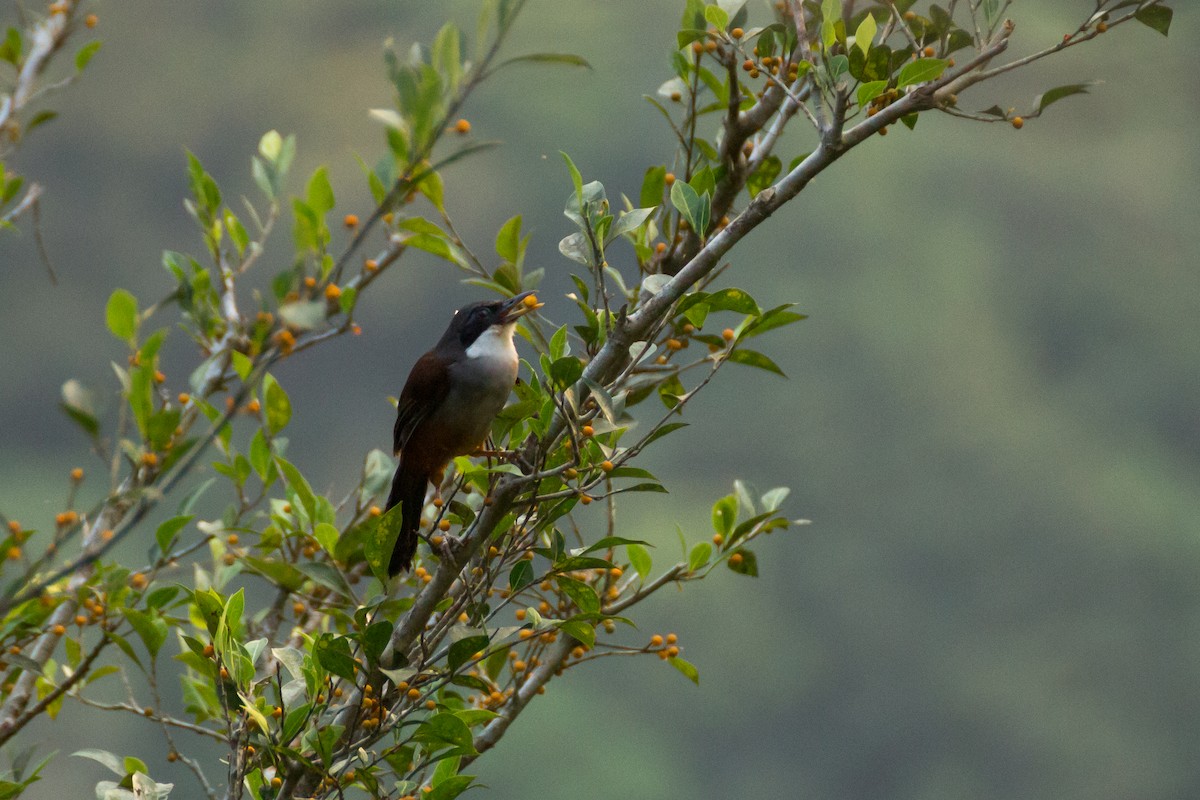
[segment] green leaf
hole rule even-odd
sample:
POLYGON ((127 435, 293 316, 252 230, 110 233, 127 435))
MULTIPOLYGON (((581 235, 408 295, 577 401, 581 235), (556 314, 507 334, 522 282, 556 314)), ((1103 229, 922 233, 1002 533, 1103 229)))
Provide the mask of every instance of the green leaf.
POLYGON ((558 586, 572 601, 582 613, 598 613, 600 609, 600 600, 595 590, 589 585, 574 579, 559 574, 555 579, 558 586))
POLYGON ((328 177, 328 170, 323 166, 316 169, 310 179, 306 188, 306 199, 308 206, 314 210, 318 215, 323 215, 333 209, 335 205, 335 198, 328 177))
POLYGON ((169 552, 171 544, 180 531, 193 519, 195 515, 188 514, 174 517, 160 524, 156 530, 155 539, 162 553, 165 554, 169 552))
POLYGON ((372 524, 367 527, 364 542, 364 555, 373 573, 384 584, 388 579, 388 566, 401 529, 403 503, 400 503, 387 511, 372 524))
POLYGON ((735 288, 726 288, 709 295, 705 301, 711 311, 731 311, 742 314, 749 314, 756 315, 760 313, 760 309, 755 300, 745 291, 735 288))
POLYGON ((737 514, 737 501, 735 496, 731 494, 719 499, 712 507, 712 523, 715 532, 723 536, 727 537, 733 528, 737 514))
POLYGON ((582 57, 574 54, 562 53, 542 52, 513 57, 502 62, 494 69, 499 69, 513 64, 522 63, 557 64, 580 67, 592 70, 590 63, 582 57))
POLYGON ((736 573, 754 577, 758 576, 757 560, 754 552, 743 548, 738 548, 730 555, 737 554, 741 556, 740 561, 731 557, 727 562, 730 569, 736 573))
POLYGON ((727 12, 718 5, 706 5, 704 9, 704 14, 706 21, 718 30, 723 31, 727 27, 729 20, 729 16, 727 12))
POLYGON ((277 457, 275 461, 283 474, 288 485, 296 495, 311 521, 315 517, 316 499, 309 483, 295 466, 281 457, 277 457))
POLYGON ((249 356, 236 350, 231 352, 231 363, 237 375, 242 381, 246 380, 253 368, 253 363, 249 356))
POLYGON ((699 685, 699 677, 697 668, 689 662, 679 657, 673 657, 668 659, 669 663, 695 684, 699 685))
POLYGON ((583 365, 576 356, 565 356, 551 363, 549 378, 560 388, 567 388, 574 385, 580 378, 583 372, 583 365))
POLYGON ((858 48, 865 56, 869 51, 873 40, 877 32, 877 24, 872 14, 867 13, 856 30, 854 36, 854 46, 858 48))
POLYGON ((1077 94, 1087 94, 1088 90, 1095 83, 1082 83, 1076 84, 1060 86, 1047 91, 1035 98, 1034 105, 1039 112, 1054 103, 1064 98, 1077 94))
POLYGON ((564 160, 568 168, 572 180, 573 188, 576 200, 576 208, 582 207, 583 197, 583 188, 582 177, 580 172, 571 159, 565 152, 560 151, 560 154, 564 160))
POLYGON ((433 787, 432 791, 421 794, 423 800, 453 800, 470 788, 475 776, 469 775, 455 775, 446 778, 433 787))
POLYGON ((316 641, 313 646, 313 655, 316 661, 328 672, 351 681, 355 680, 355 671, 356 663, 352 655, 349 639, 329 633, 324 633, 316 641))
POLYGON ((327 522, 318 523, 314 528, 313 535, 319 544, 328 554, 333 555, 340 535, 338 529, 333 525, 327 522))
POLYGON ((857 101, 859 106, 865 108, 874 99, 884 92, 887 87, 887 80, 875 80, 860 85, 857 94, 857 101))
POLYGON ((785 373, 767 356, 756 351, 739 348, 729 353, 727 357, 729 361, 762 369, 786 377, 785 373))
POLYGON ((703 238, 707 231, 711 211, 710 204, 710 199, 708 195, 699 195, 693 187, 685 182, 677 180, 672 186, 670 196, 672 204, 680 213, 695 232, 703 238))
POLYGON ((109 751, 97 749, 82 749, 74 752, 70 755, 86 758, 97 762, 104 766, 117 775, 123 778, 126 774, 123 761, 122 759, 109 751))
POLYGON ((495 242, 495 248, 498 255, 506 261, 514 264, 519 261, 521 253, 521 234, 522 217, 518 215, 506 221, 497 234, 495 242))
POLYGON ((679 422, 670 422, 662 425, 646 437, 643 447, 654 441, 682 428, 687 427, 689 423, 679 422))
POLYGON ((124 615, 145 645, 153 660, 168 636, 168 626, 161 616, 144 612, 133 608, 123 608, 124 615))
POLYGON ((453 713, 444 712, 433 715, 420 724, 413 736, 415 740, 429 746, 431 750, 439 750, 449 746, 461 754, 474 754, 473 739, 470 729, 463 720, 453 713))
POLYGON ((666 167, 659 165, 648 168, 643 179, 640 195, 640 206, 645 207, 655 207, 661 204, 665 190, 665 179, 666 167))
POLYGON ((565 633, 571 636, 580 642, 588 649, 594 648, 595 640, 595 629, 592 623, 584 619, 576 618, 572 618, 558 623, 558 628, 565 633))
POLYGON ((133 346, 138 324, 138 316, 137 301, 133 294, 123 289, 117 289, 111 294, 106 307, 106 322, 111 333, 117 338, 126 341, 133 346))
POLYGON ((527 561, 521 560, 514 564, 509 574, 508 584, 511 593, 516 593, 533 582, 533 572, 532 565, 527 561))
POLYGON ((101 47, 102 43, 99 41, 92 41, 87 44, 78 51, 75 58, 75 66, 78 71, 83 71, 101 47))
POLYGON ((271 434, 275 435, 288 424, 292 411, 289 398, 287 394, 272 375, 266 373, 263 380, 263 390, 267 427, 271 434))
POLYGON ((641 545, 635 544, 630 544, 626 546, 626 553, 630 563, 643 581, 647 579, 652 569, 652 559, 647 549, 641 545))
POLYGON ((897 88, 902 89, 906 86, 923 83, 936 79, 943 73, 948 64, 948 60, 933 58, 924 58, 908 63, 902 68, 897 76, 897 88))
POLYGON ((489 637, 485 634, 478 634, 464 637, 453 643, 448 650, 447 660, 448 668, 453 672, 473 658, 475 654, 486 649, 490 643, 489 637))
POLYGON ((694 572, 700 569, 706 565, 711 557, 713 548, 709 542, 701 541, 692 547, 689 554, 688 561, 689 571, 694 572))
POLYGON ((1169 29, 1173 16, 1173 9, 1160 5, 1155 5, 1139 9, 1134 15, 1136 20, 1160 33, 1164 36, 1168 35, 1169 29))

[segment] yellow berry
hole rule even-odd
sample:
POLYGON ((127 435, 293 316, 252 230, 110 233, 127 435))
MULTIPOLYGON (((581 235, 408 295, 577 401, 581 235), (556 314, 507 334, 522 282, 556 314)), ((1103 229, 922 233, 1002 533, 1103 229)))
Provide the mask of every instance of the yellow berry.
POLYGON ((1021 116, 1016 116, 1010 121, 1014 129, 1019 129, 1023 128, 1024 124, 1024 120, 1021 116))
POLYGON ((469 121, 465 119, 458 119, 454 126, 454 131, 463 136, 471 131, 471 125, 469 121))

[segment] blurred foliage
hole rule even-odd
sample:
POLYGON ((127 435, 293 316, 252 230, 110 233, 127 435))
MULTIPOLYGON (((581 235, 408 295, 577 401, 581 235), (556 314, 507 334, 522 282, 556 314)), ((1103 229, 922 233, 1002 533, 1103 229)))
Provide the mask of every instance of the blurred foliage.
MULTIPOLYGON (((1191 787, 1190 760, 1173 742, 1185 741, 1194 698, 1189 637, 1197 598, 1190 585, 1194 565, 1195 391, 1178 365, 1193 363, 1199 347, 1186 313, 1194 286, 1195 233, 1177 226, 1178 205, 1194 210, 1194 157, 1180 139, 1186 127, 1165 125, 1153 147, 1116 121, 1140 117, 1126 102, 1154 100, 1124 85, 1083 100, 1104 109, 1099 118, 1043 122, 1047 129, 1069 129, 1089 154, 1052 187, 1042 177, 1057 166, 1038 159, 1039 148, 1061 153, 1048 135, 1014 153, 993 137, 965 148, 941 129, 919 131, 929 139, 865 151, 856 172, 821 183, 822 203, 805 205, 803 230, 824 234, 757 245, 744 268, 751 292, 798 296, 823 319, 777 367, 800 378, 784 392, 744 376, 730 395, 713 394, 709 430, 719 430, 729 408, 755 408, 728 439, 683 433, 664 442, 697 500, 729 471, 723 464, 698 473, 717 456, 761 473, 794 469, 798 506, 820 522, 785 574, 775 576, 770 603, 727 594, 700 605, 684 636, 702 652, 760 650, 729 645, 755 633, 711 628, 722 606, 737 605, 779 648, 753 667, 737 657, 715 675, 706 667, 706 706, 726 709, 731 751, 752 767, 696 784, 765 792, 799 783, 808 792, 841 796, 1025 796, 1042 793, 1177 796, 1191 787), (915 230, 926 231, 919 260, 896 254, 915 230), (805 694, 780 708, 776 688, 798 681, 805 694), (838 235, 851 207, 874 224, 838 235), (723 697, 750 676, 767 688, 746 687, 740 706, 723 697), (990 189, 981 203, 972 198, 970 175, 985 175, 990 189), (1148 259, 1140 232, 1149 229, 1163 245, 1148 259), (795 270, 771 268, 781 253, 795 254, 795 270), (901 203, 874 185, 904 187, 901 203), (933 161, 917 160, 926 147, 940 151, 933 161), (1130 212, 1137 217, 1128 228, 1112 226, 1130 212), (1145 201, 1132 213, 1120 196, 1145 201)), ((43 435, 24 440, 39 403, 16 394, 5 451, 31 454, 7 485, 22 516, 47 514, 44 505, 21 497, 40 464, 61 464, 43 435)), ((297 409, 328 421, 326 453, 364 452, 381 437, 336 420, 324 391, 304 392, 300 373, 279 373, 297 409)), ((710 767, 706 759, 662 741, 682 733, 673 724, 644 746, 667 755, 644 765, 641 786, 672 768, 681 787, 710 767)), ((369 351, 384 368, 375 394, 387 393, 424 342, 414 337, 399 355, 390 336, 369 351)), ((92 385, 105 376, 39 359, 51 383, 20 379, 27 360, 13 356, 15 382, 52 399, 62 375, 78 374, 92 385)), ((31 322, 11 323, 41 332, 51 355, 75 348, 78 326, 31 322)), ((323 361, 331 385, 345 387, 361 370, 360 348, 323 361), (341 357, 357 367, 339 373, 341 357)), ((487 198, 480 181, 504 170, 473 159, 463 191, 487 198)), ((124 281, 105 271, 95 285, 126 283, 141 297, 162 283, 153 272, 124 281)), ((296 242, 319 270, 322 228, 313 220, 296 242)), ((310 457, 320 486, 357 466, 310 457)), ((634 528, 662 529, 677 512, 634 510, 634 528)), ((1128 62, 1134 85, 1185 72, 1128 62)), ((640 152, 620 184, 634 197, 647 159, 640 152)), ((110 302, 110 325, 128 334, 128 301, 110 302)), ((586 760, 625 730, 615 727, 584 742, 586 760)), ((523 214, 539 231, 559 231, 549 210, 523 214)), ((395 312, 357 318, 369 333, 385 330, 395 312)), ((98 321, 96 297, 81 297, 73 315, 98 321)), ((406 311, 424 300, 396 292, 390 302, 406 311)), ((544 245, 524 256, 533 264, 554 263, 544 245)), ((303 203, 318 209, 324 188, 310 184, 303 203)), ((595 764, 598 785, 611 786, 612 765, 595 764)), ((532 729, 528 746, 546 748, 546 730, 532 729)), ((645 712, 645 725, 686 710, 645 712)), ((511 784, 533 792, 525 768, 511 784)), ((581 738, 573 726, 553 741, 581 738)))

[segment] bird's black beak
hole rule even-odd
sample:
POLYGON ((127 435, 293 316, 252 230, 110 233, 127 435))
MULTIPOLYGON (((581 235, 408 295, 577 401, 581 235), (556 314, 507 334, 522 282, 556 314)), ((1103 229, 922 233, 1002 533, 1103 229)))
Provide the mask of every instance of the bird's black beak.
POLYGON ((503 302, 500 308, 500 315, 504 325, 513 322, 520 317, 543 306, 543 303, 538 302, 534 291, 525 291, 503 302))

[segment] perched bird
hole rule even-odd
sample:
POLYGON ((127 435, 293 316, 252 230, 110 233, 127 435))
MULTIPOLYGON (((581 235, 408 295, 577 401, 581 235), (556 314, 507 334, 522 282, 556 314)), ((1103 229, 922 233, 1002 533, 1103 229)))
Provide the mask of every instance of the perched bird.
POLYGON ((402 503, 400 531, 389 564, 389 576, 408 569, 417 548, 421 514, 429 481, 439 483, 445 467, 453 457, 478 451, 488 435, 491 424, 507 400, 517 377, 518 359, 513 340, 517 318, 541 306, 532 292, 525 292, 507 300, 475 302, 456 311, 440 342, 416 361, 400 394, 394 433, 394 452, 400 459, 384 510, 402 503))

